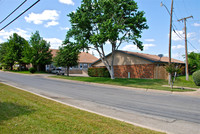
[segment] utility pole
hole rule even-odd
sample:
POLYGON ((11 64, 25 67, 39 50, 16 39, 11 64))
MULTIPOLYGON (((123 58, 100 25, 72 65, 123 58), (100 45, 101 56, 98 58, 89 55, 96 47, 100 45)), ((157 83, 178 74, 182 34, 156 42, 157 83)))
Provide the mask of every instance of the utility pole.
MULTIPOLYGON (((170 13, 170 30, 169 30, 169 66, 171 64, 171 38, 172 38, 172 16, 173 16, 173 0, 172 0, 172 2, 171 2, 171 13, 170 13)), ((170 74, 171 75, 171 74, 170 74)), ((171 77, 171 76, 170 76, 171 77)), ((171 80, 171 79, 170 80, 171 80)))
POLYGON ((189 80, 189 76, 188 65, 188 58, 187 45, 187 33, 186 24, 186 20, 190 18, 193 18, 193 16, 188 16, 190 17, 186 17, 178 20, 179 21, 184 21, 184 25, 185 37, 185 56, 186 62, 185 66, 186 72, 186 80, 188 81, 189 80))
MULTIPOLYGON (((173 0, 172 0, 171 5, 171 11, 170 13, 168 9, 161 1, 161 6, 164 6, 167 10, 170 15, 170 24, 169 37, 169 66, 171 63, 171 45, 172 31, 172 23, 173 9, 173 0)), ((171 82, 172 78, 171 80, 172 76, 171 73, 169 73, 168 82, 171 86, 171 82)))
MULTIPOLYGON (((172 33, 172 22, 173 16, 172 18, 173 14, 173 0, 172 0, 171 5, 170 19, 170 24, 169 37, 169 67, 171 63, 171 47, 172 33)), ((172 77, 172 75, 170 72, 169 74, 168 82, 171 86, 172 77)))

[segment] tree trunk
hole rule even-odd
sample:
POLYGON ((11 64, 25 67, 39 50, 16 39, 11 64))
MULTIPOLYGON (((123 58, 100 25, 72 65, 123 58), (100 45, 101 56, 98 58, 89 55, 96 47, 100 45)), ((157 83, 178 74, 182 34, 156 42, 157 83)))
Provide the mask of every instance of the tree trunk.
POLYGON ((10 64, 10 68, 12 72, 13 69, 13 64, 10 64))
POLYGON ((40 71, 40 65, 37 65, 37 71, 40 71))
POLYGON ((112 57, 111 62, 111 75, 110 73, 111 79, 115 79, 114 72, 114 60, 115 52, 115 48, 116 44, 114 43, 112 43, 112 53, 111 57, 112 55, 111 59, 112 57))
POLYGON ((69 76, 69 67, 67 67, 67 76, 69 76))
POLYGON ((172 77, 171 75, 170 84, 172 90, 173 88, 173 82, 172 77))
POLYGON ((22 71, 22 66, 23 65, 19 64, 19 69, 17 70, 22 71))
POLYGON ((112 64, 111 68, 111 72, 110 73, 111 79, 115 79, 114 72, 114 68, 112 64))

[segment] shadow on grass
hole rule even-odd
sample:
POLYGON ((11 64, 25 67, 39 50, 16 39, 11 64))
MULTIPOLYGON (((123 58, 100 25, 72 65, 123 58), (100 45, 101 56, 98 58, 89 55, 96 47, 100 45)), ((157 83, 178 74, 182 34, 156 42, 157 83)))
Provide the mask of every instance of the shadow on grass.
POLYGON ((6 102, 0 102, 0 123, 4 122, 3 121, 11 119, 18 116, 31 114, 32 113, 36 111, 37 110, 34 110, 27 106, 22 106, 17 104, 6 102))

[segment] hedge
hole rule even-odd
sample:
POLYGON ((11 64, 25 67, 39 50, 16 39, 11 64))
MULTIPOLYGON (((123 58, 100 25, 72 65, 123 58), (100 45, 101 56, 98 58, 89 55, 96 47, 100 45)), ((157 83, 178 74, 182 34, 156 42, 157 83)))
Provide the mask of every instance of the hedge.
POLYGON ((199 70, 195 72, 194 72, 192 76, 193 78, 194 83, 198 86, 200 86, 200 70, 199 70))
POLYGON ((36 72, 36 69, 32 67, 28 70, 32 73, 32 74, 36 72))
POLYGON ((109 70, 108 72, 107 68, 89 68, 88 71, 88 75, 91 77, 110 77, 109 70))

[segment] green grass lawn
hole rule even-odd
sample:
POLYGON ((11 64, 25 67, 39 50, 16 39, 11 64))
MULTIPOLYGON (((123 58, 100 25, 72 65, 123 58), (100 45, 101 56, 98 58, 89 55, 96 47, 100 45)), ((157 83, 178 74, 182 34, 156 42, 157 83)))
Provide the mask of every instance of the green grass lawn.
POLYGON ((200 86, 196 86, 194 82, 193 81, 192 75, 189 76, 189 81, 186 81, 186 77, 185 76, 181 76, 177 77, 177 78, 174 85, 177 86, 189 87, 194 88, 200 88, 200 86))
MULTIPOLYGON (((153 89, 159 90, 172 91, 182 92, 191 91, 196 91, 194 90, 188 89, 184 89, 176 88, 172 89, 169 87, 164 87, 161 85, 167 85, 168 83, 168 81, 167 80, 155 79, 117 79, 111 80, 110 78, 96 77, 76 77, 58 76, 51 76, 49 77, 58 78, 72 80, 79 81, 90 82, 104 84, 116 85, 121 86, 134 87, 138 88, 153 89)), ((200 88, 200 87, 195 86, 195 85, 191 80, 187 82, 185 82, 184 77, 177 77, 179 78, 175 81, 175 85, 178 86, 185 86, 195 88, 200 88)))
MULTIPOLYGON (((25 74, 31 74, 30 71, 24 71, 12 70, 13 71, 9 70, 4 70, 7 71, 16 73, 25 74)), ((46 74, 48 72, 41 71, 37 71, 33 74, 46 74)))
POLYGON ((85 133, 89 134, 91 133, 118 134, 156 134, 161 133, 154 131, 139 127, 123 122, 101 116, 61 104, 32 94, 0 83, 0 134, 20 134, 24 133, 47 134, 74 134, 72 133, 81 134, 85 133))

